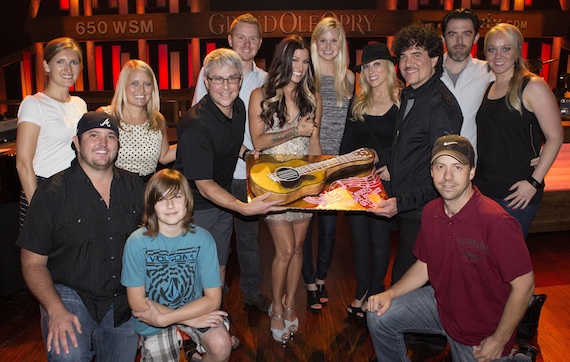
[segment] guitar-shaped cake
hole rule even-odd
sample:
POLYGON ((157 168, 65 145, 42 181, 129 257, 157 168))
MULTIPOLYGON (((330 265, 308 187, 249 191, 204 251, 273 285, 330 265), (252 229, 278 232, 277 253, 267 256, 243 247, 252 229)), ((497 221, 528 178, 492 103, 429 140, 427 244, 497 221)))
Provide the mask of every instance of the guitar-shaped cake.
POLYGON ((321 161, 311 163, 304 160, 296 159, 284 162, 259 162, 252 165, 249 174, 249 186, 253 195, 258 196, 270 191, 271 195, 267 200, 280 200, 282 204, 287 204, 308 195, 316 195, 322 191, 328 178, 331 174, 351 168, 362 166, 370 168, 375 156, 373 151, 367 148, 361 148, 350 153, 321 161))

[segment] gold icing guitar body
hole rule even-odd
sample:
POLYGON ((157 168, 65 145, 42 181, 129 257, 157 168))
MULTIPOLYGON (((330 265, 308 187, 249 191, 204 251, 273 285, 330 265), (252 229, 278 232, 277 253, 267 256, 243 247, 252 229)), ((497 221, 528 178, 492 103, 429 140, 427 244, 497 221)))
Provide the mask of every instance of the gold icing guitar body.
POLYGON ((350 153, 312 163, 301 159, 295 159, 283 162, 259 162, 252 165, 249 172, 249 186, 254 197, 269 192, 272 194, 267 200, 279 200, 283 204, 287 204, 306 196, 319 194, 324 188, 326 182, 331 175, 354 168, 370 167, 374 161, 374 153, 370 149, 362 148, 350 153))

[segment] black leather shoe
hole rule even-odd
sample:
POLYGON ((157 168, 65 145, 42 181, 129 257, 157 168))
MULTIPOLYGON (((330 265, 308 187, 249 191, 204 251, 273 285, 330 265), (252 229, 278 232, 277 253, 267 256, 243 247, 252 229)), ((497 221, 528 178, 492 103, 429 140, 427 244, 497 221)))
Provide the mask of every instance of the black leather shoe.
POLYGON ((260 312, 267 313, 268 311, 269 306, 272 302, 266 297, 262 294, 258 294, 257 296, 253 297, 245 297, 244 300, 244 304, 250 306, 252 305, 256 307, 260 312))
POLYGON ((539 352, 537 348, 533 346, 528 344, 526 344, 519 346, 519 349, 515 352, 515 356, 518 354, 522 354, 526 356, 531 357, 530 358, 532 362, 536 362, 536 358, 539 352))
POLYGON ((524 315, 517 328, 517 332, 515 341, 519 345, 526 345, 536 336, 538 327, 541 310, 544 304, 547 297, 545 294, 533 294, 528 307, 524 315))
POLYGON ((405 339, 406 343, 411 344, 421 344, 429 346, 432 349, 442 351, 446 349, 447 341, 446 337, 442 335, 435 334, 405 333, 405 339))

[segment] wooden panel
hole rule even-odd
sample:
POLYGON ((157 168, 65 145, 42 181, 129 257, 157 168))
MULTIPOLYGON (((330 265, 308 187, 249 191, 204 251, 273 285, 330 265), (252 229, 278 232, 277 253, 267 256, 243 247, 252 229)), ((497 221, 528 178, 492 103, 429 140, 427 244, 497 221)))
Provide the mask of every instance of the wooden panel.
POLYGON ((562 122, 564 134, 564 143, 570 143, 570 115, 566 115, 568 116, 563 119, 569 119, 562 122))
POLYGON ((566 230, 570 230, 570 191, 556 191, 552 192, 545 192, 538 212, 529 230, 530 233, 541 232, 546 232, 566 230))
POLYGON ((564 143, 561 148, 556 159, 545 178, 546 185, 544 195, 538 212, 531 226, 529 232, 542 232, 553 231, 570 230, 570 143, 564 143))
MULTIPOLYGON (((216 38, 225 38, 232 20, 242 12, 227 12, 221 13, 203 12, 201 13, 166 13, 111 15, 36 18, 28 19, 25 30, 30 33, 33 42, 48 41, 63 34, 78 40, 96 40, 161 39, 216 38)), ((348 37, 376 37, 393 35, 405 24, 419 23, 436 24, 448 13, 443 10, 421 10, 417 11, 397 10, 393 11, 379 10, 337 10, 333 11, 319 10, 291 10, 281 11, 252 12, 259 20, 265 37, 281 37, 294 33, 308 37, 320 19, 325 16, 336 16, 343 25, 348 37)), ((519 27, 525 37, 537 37, 566 36, 567 29, 568 12, 556 11, 532 11, 518 12, 514 11, 494 12, 483 11, 478 13, 484 24, 480 33, 483 37, 486 31, 498 22, 509 22, 519 27)))
POLYGON ((170 89, 180 89, 180 53, 178 52, 170 52, 170 89))

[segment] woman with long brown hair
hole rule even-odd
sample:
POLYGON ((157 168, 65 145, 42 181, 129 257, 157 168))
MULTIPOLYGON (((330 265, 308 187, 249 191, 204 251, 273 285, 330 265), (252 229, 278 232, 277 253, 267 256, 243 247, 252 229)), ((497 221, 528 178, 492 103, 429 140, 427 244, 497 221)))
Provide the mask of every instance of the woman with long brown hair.
MULTIPOLYGON (((319 138, 319 130, 322 108, 320 95, 316 92, 313 82, 313 75, 309 47, 301 37, 293 35, 284 39, 279 43, 269 70, 268 80, 264 87, 256 89, 251 93, 249 108, 250 131, 255 149, 265 154, 292 155, 318 155, 322 153, 319 138)), ((273 261, 271 274, 273 303, 269 311, 271 318, 271 329, 274 340, 285 344, 292 333, 298 330, 299 321, 294 309, 295 295, 299 281, 303 262, 302 257, 303 244, 312 213, 286 211, 280 213, 268 215, 265 219, 271 233, 276 251, 273 261)))

